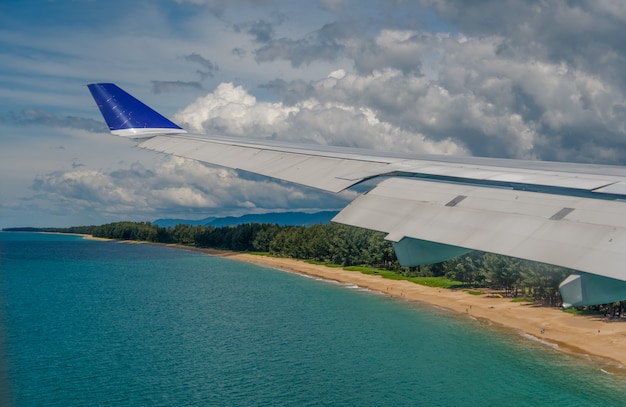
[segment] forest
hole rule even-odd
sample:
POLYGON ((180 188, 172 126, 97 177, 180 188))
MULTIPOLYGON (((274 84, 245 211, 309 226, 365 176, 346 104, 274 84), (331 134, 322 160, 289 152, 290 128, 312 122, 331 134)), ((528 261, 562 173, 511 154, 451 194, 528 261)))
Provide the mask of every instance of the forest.
POLYGON ((560 306, 561 300, 558 285, 572 271, 564 268, 493 254, 475 251, 441 263, 413 268, 403 267, 398 263, 391 242, 384 240, 384 233, 334 223, 305 226, 281 226, 273 224, 249 223, 225 227, 178 225, 171 227, 162 227, 146 222, 118 222, 97 226, 84 226, 50 230, 69 233, 81 233, 103 238, 177 244, 197 247, 268 253, 274 256, 287 257, 340 266, 361 266, 390 271, 406 277, 444 277, 457 282, 459 286, 499 290, 505 296, 532 301, 548 306, 560 306))

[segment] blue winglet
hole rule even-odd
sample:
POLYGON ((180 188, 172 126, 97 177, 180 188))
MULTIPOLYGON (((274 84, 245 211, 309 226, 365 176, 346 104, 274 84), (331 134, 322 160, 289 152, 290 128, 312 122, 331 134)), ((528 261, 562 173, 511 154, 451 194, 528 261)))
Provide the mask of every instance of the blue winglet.
POLYGON ((111 132, 116 135, 139 138, 159 134, 185 133, 185 130, 140 101, 114 84, 110 83, 100 83, 87 85, 111 132))

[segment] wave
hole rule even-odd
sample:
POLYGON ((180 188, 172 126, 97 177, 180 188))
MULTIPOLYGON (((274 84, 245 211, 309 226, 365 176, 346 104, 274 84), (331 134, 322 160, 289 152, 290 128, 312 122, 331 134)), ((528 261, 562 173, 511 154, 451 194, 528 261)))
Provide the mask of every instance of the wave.
POLYGON ((526 338, 537 342, 557 350, 559 349, 559 345, 555 343, 547 341, 530 334, 524 332, 520 332, 520 335, 526 338))

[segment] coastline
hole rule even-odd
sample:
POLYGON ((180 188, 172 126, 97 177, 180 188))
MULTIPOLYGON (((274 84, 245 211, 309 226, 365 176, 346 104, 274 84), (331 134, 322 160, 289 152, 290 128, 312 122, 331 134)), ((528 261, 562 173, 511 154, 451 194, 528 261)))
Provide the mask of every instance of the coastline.
MULTIPOLYGON (((404 280, 390 280, 374 275, 307 263, 301 260, 265 256, 221 250, 190 247, 171 244, 162 244, 147 242, 132 242, 125 243, 142 243, 195 251, 214 256, 251 263, 287 272, 296 273, 358 286, 383 293, 399 300, 422 302, 432 306, 449 310, 468 317, 492 323, 524 335, 564 352, 600 359, 610 363, 617 373, 623 374, 626 366, 626 320, 612 320, 598 316, 573 315, 556 308, 544 307, 522 302, 513 302, 508 298, 483 295, 472 295, 461 289, 446 289, 423 286, 404 280)), ((105 240, 89 236, 84 237, 88 239, 105 240)))

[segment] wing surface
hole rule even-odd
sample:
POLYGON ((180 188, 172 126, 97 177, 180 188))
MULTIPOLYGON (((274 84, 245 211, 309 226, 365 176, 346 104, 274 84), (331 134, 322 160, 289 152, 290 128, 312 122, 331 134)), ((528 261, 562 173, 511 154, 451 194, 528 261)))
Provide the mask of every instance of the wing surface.
POLYGON ((185 136, 179 137, 157 136, 141 143, 138 147, 154 151, 192 159, 207 163, 251 172, 333 192, 339 192, 361 181, 361 179, 344 178, 340 176, 363 172, 375 172, 386 163, 378 159, 355 156, 329 155, 315 154, 279 145, 263 145, 263 141, 251 141, 247 143, 235 140, 230 141, 216 138, 185 136))
POLYGON ((468 250, 481 250, 570 268, 584 272, 577 277, 573 275, 564 282, 561 290, 566 304, 575 306, 626 299, 626 202, 626 167, 479 158, 393 153, 336 147, 292 144, 261 139, 242 139, 190 134, 113 84, 88 85, 112 133, 140 139, 139 148, 197 160, 205 163, 243 170, 324 190, 338 192, 369 179, 379 179, 378 184, 355 200, 336 216, 335 222, 387 232, 402 265, 418 265, 454 257, 468 250))
MULTIPOLYGON (((397 243, 406 238, 442 243, 447 245, 495 253, 552 264, 624 280, 623 266, 626 262, 626 203, 578 197, 438 182, 407 178, 391 178, 382 182, 372 190, 358 197, 336 216, 334 221, 389 233, 387 239, 397 243)), ((405 263, 419 265, 406 259, 405 263)))

